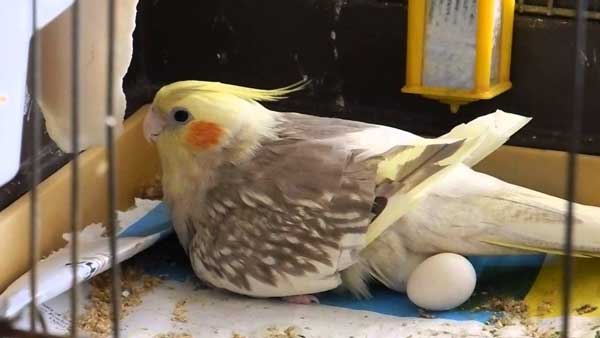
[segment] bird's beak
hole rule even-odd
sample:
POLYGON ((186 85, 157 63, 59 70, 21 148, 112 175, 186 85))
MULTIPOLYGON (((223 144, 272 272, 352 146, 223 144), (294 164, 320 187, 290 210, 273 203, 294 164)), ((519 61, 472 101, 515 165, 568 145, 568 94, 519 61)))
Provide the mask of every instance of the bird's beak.
POLYGON ((165 123, 164 119, 160 117, 158 113, 155 110, 153 106, 145 117, 143 125, 144 136, 148 142, 155 142, 158 137, 164 128, 165 127, 165 123))

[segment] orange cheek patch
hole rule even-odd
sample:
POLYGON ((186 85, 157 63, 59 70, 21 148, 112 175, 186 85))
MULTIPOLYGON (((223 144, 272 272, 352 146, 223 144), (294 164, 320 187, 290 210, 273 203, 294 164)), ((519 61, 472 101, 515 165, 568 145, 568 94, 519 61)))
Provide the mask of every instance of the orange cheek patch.
POLYGON ((196 121, 198 122, 191 122, 187 128, 185 136, 185 140, 189 145, 200 148, 209 148, 218 144, 223 133, 223 129, 218 125, 214 123, 208 122, 196 121))

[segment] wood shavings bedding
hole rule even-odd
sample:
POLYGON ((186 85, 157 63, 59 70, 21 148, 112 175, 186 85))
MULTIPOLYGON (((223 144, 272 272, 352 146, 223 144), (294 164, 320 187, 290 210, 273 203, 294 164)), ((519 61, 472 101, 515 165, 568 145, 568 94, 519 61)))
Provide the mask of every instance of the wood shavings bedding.
POLYGON ((488 331, 495 337, 502 337, 502 332, 498 331, 504 327, 515 326, 519 326, 523 328, 528 337, 539 338, 552 338, 560 336, 560 332, 552 329, 544 329, 538 326, 535 320, 531 318, 528 306, 524 301, 511 298, 492 298, 488 303, 481 306, 481 309, 489 310, 498 312, 498 314, 493 316, 488 323, 488 331))
POLYGON ((187 311, 185 307, 186 302, 187 301, 183 300, 176 303, 175 308, 173 312, 172 319, 174 321, 183 323, 187 323, 188 319, 187 318, 187 311))
POLYGON ((280 329, 273 327, 267 329, 268 334, 267 338, 305 338, 305 336, 297 333, 297 328, 293 326, 291 326, 281 331, 280 329))
MULTIPOLYGON (((111 317, 111 280, 110 271, 107 271, 90 280, 91 290, 89 302, 85 307, 85 312, 79 319, 79 327, 96 338, 106 337, 110 335, 112 328, 111 317)), ((152 276, 144 275, 140 269, 129 265, 124 264, 121 277, 120 318, 124 318, 131 313, 134 309, 142 303, 142 296, 152 290, 161 283, 160 279, 152 276)))
POLYGON ((193 338, 193 336, 187 333, 162 333, 154 336, 153 338, 193 338))

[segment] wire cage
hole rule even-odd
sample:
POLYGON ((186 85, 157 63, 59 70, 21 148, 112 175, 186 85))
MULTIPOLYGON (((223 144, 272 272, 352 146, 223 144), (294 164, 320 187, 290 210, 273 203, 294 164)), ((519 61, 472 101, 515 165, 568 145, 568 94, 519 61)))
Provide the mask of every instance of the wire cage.
MULTIPOLYGON (((519 0, 515 9, 519 15, 533 14, 566 17, 576 21, 576 30, 573 34, 576 62, 572 65, 574 77, 572 85, 573 99, 570 117, 568 155, 565 182, 568 205, 565 226, 564 268, 562 283, 562 335, 567 336, 571 323, 569 313, 571 306, 571 287, 573 276, 573 243, 574 213, 573 204, 575 200, 578 173, 577 158, 582 149, 581 142, 583 132, 582 113, 584 109, 585 62, 581 62, 581 51, 585 50, 588 39, 586 26, 589 20, 600 20, 600 12, 594 10, 589 1, 572 1, 570 7, 563 1, 528 1, 519 0)), ((82 43, 79 28, 81 24, 79 0, 74 0, 72 7, 71 23, 74 28, 71 36, 73 68, 71 73, 73 86, 70 98, 71 116, 71 142, 74 156, 60 155, 63 163, 70 159, 70 201, 65 201, 69 206, 69 226, 72 234, 70 250, 73 279, 70 294, 71 322, 70 337, 80 337, 81 332, 77 324, 79 297, 77 282, 77 264, 80 254, 78 249, 80 245, 77 234, 81 221, 81 177, 88 174, 81 172, 82 158, 88 151, 81 153, 79 144, 81 96, 80 87, 80 47, 82 43)), ((115 140, 114 112, 114 60, 115 20, 115 3, 119 0, 107 0, 108 18, 106 37, 108 48, 108 64, 106 96, 106 152, 96 152, 94 156, 103 157, 106 162, 106 184, 102 188, 107 197, 106 209, 102 211, 105 216, 111 255, 111 312, 113 337, 120 337, 120 271, 117 259, 117 188, 118 176, 115 140)), ((41 227, 39 186, 43 180, 44 161, 56 154, 44 153, 42 142, 43 121, 40 111, 32 100, 29 110, 30 121, 29 128, 30 139, 25 143, 25 152, 30 154, 30 162, 22 166, 30 166, 31 172, 28 189, 30 196, 29 266, 31 270, 30 293, 35 296, 37 289, 38 262, 40 258, 41 227)), ((34 298, 29 307, 30 319, 30 331, 21 331, 13 327, 12 322, 0 322, 0 337, 51 337, 39 311, 39 305, 34 298)), ((40 77, 39 67, 40 43, 38 36, 34 34, 31 42, 30 82, 30 97, 35 97, 39 91, 40 77)), ((36 9, 39 5, 37 0, 31 0, 33 10, 33 31, 37 31, 36 9)), ((0 207, 5 207, 8 202, 3 200, 0 207)))

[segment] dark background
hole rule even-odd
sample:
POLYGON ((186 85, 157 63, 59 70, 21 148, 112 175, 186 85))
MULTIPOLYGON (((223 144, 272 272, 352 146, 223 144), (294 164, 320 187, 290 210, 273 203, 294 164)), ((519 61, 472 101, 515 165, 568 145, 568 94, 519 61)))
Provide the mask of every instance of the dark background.
MULTIPOLYGON (((573 73, 575 65, 575 19, 554 16, 515 14, 511 71, 512 89, 491 100, 478 101, 461 107, 458 114, 451 114, 447 105, 415 95, 400 93, 405 77, 407 1, 352 0, 140 0, 134 40, 134 53, 130 68, 123 85, 128 101, 128 115, 150 100, 159 87, 169 82, 191 79, 217 81, 263 88, 273 88, 287 85, 307 77, 312 80, 310 87, 287 100, 267 106, 280 110, 295 111, 324 116, 334 116, 394 126, 427 136, 435 136, 446 132, 453 126, 498 109, 533 117, 533 121, 511 139, 508 144, 538 148, 562 150, 568 149, 573 102, 573 73)), ((584 124, 581 145, 582 153, 600 154, 600 56, 600 21, 589 21, 587 27, 587 49, 578 53, 585 64, 584 124)), ((26 121, 24 137, 24 150, 21 172, 14 180, 0 189, 0 210, 28 190, 31 135, 26 121)), ((47 176, 68 162, 69 156, 61 153, 46 136, 42 152, 43 176, 47 176)), ((554 1, 556 7, 573 8, 575 0, 554 1)), ((591 0, 591 10, 600 10, 600 0, 591 0)), ((529 4, 545 5, 546 1, 528 1, 529 4)))

